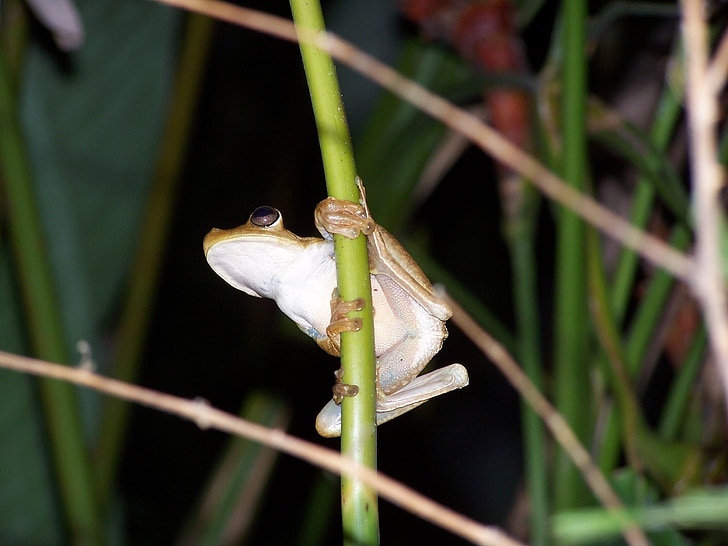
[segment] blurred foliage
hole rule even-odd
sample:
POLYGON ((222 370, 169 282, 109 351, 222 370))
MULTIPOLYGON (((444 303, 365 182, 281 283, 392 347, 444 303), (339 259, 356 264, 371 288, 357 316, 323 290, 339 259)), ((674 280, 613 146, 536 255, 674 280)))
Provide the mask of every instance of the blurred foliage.
MULTIPOLYGON (((60 52, 47 29, 17 0, 4 1, 0 21, 0 180, 2 184, 0 249, 0 349, 34 355, 49 338, 37 332, 35 279, 49 278, 52 291, 43 308, 58 320, 63 363, 77 364, 76 341, 89 340, 98 371, 183 396, 204 398, 218 407, 281 426, 290 414, 289 432, 333 447, 337 444, 315 438, 313 418, 328 399, 336 361, 324 355, 281 316, 274 304, 238 295, 209 270, 200 249, 209 228, 240 225, 258 204, 269 203, 284 211, 287 228, 302 235, 313 235, 312 207, 325 195, 315 130, 297 47, 224 24, 202 38, 179 12, 147 1, 77 0, 86 40, 78 51, 60 52), (139 321, 132 376, 118 368, 122 324, 132 323, 139 321), (194 76, 179 78, 191 45, 207 52, 194 76), (28 270, 25 247, 39 248, 42 269, 28 270), (157 190, 165 175, 174 182, 162 198, 157 190), (134 276, 147 265, 149 281, 137 284, 134 276), (151 240, 154 260, 138 261, 151 240), (14 188, 32 199, 22 208, 14 188), (146 304, 129 315, 134 296, 146 304)), ((340 543, 334 479, 289 457, 273 462, 264 450, 219 435, 139 407, 115 422, 94 393, 68 389, 79 438, 53 426, 57 412, 37 380, 0 370, 0 544, 95 543, 80 529, 89 517, 111 544, 167 544, 206 536, 214 544, 225 533, 251 544, 340 543), (93 481, 78 483, 100 512, 84 514, 67 495, 57 461, 59 438, 72 441, 93 481), (101 465, 101 435, 118 435, 120 451, 101 465), (249 489, 246 471, 258 475, 266 487, 249 489), (256 500, 240 513, 237 502, 252 490, 256 500), (204 487, 221 481, 231 488, 204 487)), ((610 302, 587 315, 580 330, 586 380, 575 390, 590 425, 584 440, 631 510, 649 526, 654 544, 718 544, 726 540, 725 516, 715 515, 728 497, 725 487, 692 488, 725 483, 726 427, 722 398, 705 355, 706 340, 697 309, 685 289, 602 237, 587 237, 598 274, 586 297, 610 302)), ((374 217, 409 246, 433 281, 440 281, 538 378, 551 399, 560 380, 554 366, 556 289, 558 212, 524 185, 506 186, 507 172, 410 106, 341 70, 343 94, 353 117, 353 141, 374 217), (518 189, 517 216, 510 208, 513 188, 518 189)), ((379 468, 463 513, 539 543, 563 544, 567 535, 582 543, 618 543, 613 530, 589 494, 578 493, 579 506, 559 514, 552 503, 556 483, 551 440, 531 434, 539 423, 521 418, 518 398, 491 365, 455 328, 433 366, 460 361, 471 371, 470 387, 429 403, 379 430, 379 468), (534 473, 533 459, 542 463, 544 474, 534 473)), ((596 197, 679 247, 688 248, 691 238, 679 77, 679 34, 674 5, 604 2, 589 6, 586 127, 588 138, 583 179, 596 197)), ((561 6, 534 0, 517 6, 518 36, 530 68, 516 74, 489 74, 443 42, 426 38, 387 1, 339 0, 324 5, 329 27, 464 107, 479 107, 494 89, 528 92, 533 153, 557 169, 563 144, 563 57, 559 41, 561 6)), ((386 503, 380 509, 383 543, 461 543, 386 503)), ((289 17, 287 5, 257 2, 259 8, 289 17)), ((718 36, 725 26, 720 11, 711 19, 718 36)))

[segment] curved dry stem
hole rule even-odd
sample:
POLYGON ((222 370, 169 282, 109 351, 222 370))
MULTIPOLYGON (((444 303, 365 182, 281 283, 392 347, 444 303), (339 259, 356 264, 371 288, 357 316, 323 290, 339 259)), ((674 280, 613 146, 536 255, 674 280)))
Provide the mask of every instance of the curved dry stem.
POLYGON ((249 439, 279 450, 337 474, 347 474, 377 489, 380 495, 402 508, 475 544, 499 546, 525 546, 496 528, 483 525, 452 510, 430 499, 397 481, 342 456, 336 451, 322 447, 287 434, 280 430, 272 429, 245 420, 212 407, 202 399, 189 400, 97 375, 85 367, 74 368, 0 351, 0 367, 58 380, 90 388, 118 398, 170 413, 193 421, 202 429, 211 428, 249 439))
POLYGON ((503 346, 478 325, 457 302, 445 294, 445 298, 453 310, 452 320, 484 354, 488 356, 505 376, 511 384, 536 412, 582 474, 585 480, 596 497, 621 525, 624 537, 630 545, 649 545, 648 539, 632 518, 625 513, 623 504, 591 456, 562 416, 541 393, 503 346))
POLYGON ((291 41, 306 41, 326 50, 336 59, 400 97, 410 102, 429 115, 462 134, 497 160, 529 180, 549 197, 572 210, 586 221, 633 250, 655 265, 664 269, 685 282, 690 282, 693 263, 691 258, 673 248, 661 240, 637 228, 590 197, 572 188, 533 157, 510 142, 499 133, 481 122, 478 118, 400 74, 393 69, 331 33, 318 32, 299 32, 298 37, 292 23, 285 19, 214 0, 156 0, 163 3, 187 9, 291 41))
POLYGON ((723 384, 724 400, 728 405, 728 310, 726 304, 728 300, 721 270, 719 231, 721 200, 720 193, 724 183, 724 173, 718 162, 717 129, 718 113, 717 94, 714 79, 718 76, 711 77, 708 61, 708 32, 703 3, 699 0, 682 0, 683 22, 682 26, 685 42, 687 75, 686 80, 688 123, 693 191, 693 201, 696 229, 694 292, 700 302, 710 336, 712 348, 723 384))

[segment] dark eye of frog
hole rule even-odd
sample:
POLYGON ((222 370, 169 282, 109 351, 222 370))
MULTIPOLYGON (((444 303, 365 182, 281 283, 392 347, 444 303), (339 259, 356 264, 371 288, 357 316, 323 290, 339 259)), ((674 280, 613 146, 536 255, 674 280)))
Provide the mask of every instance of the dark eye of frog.
POLYGON ((260 227, 270 227, 278 221, 281 215, 279 211, 274 208, 266 206, 262 206, 255 209, 251 215, 250 222, 254 225, 260 227))

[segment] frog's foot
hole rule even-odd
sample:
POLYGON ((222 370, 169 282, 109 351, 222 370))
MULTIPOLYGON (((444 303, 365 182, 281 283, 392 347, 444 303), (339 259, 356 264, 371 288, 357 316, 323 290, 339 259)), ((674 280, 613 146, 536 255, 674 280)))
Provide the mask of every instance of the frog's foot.
POLYGON ((359 391, 359 387, 356 385, 350 385, 343 382, 342 380, 344 373, 344 368, 340 367, 334 374, 336 378, 336 382, 332 388, 333 394, 333 398, 332 398, 336 405, 340 405, 344 397, 352 397, 357 395, 359 391))
POLYGON ((333 397, 319 414, 316 421, 316 428, 319 434, 324 437, 337 437, 341 435, 341 404, 345 396, 356 396, 359 391, 359 386, 346 384, 342 380, 344 373, 344 368, 340 367, 334 374, 336 378, 336 382, 332 389, 333 393, 333 397))
POLYGON ((361 330, 362 322, 361 318, 351 318, 346 315, 350 312, 360 311, 364 308, 365 302, 363 298, 359 298, 349 301, 344 301, 337 295, 335 290, 331 300, 331 320, 326 330, 328 336, 333 339, 342 332, 347 331, 353 332, 361 330))
MULTIPOLYGON (((318 414, 315 425, 317 432, 323 437, 330 438, 339 437, 341 434, 341 406, 336 404, 334 400, 330 400, 318 414)), ((411 410, 424 403, 424 401, 402 408, 384 413, 376 412, 376 424, 380 425, 398 416, 411 410)))
MULTIPOLYGON (((415 408, 436 396, 467 386, 469 381, 467 370, 461 364, 452 364, 419 377, 397 392, 384 397, 377 402, 376 424, 381 425, 415 408)), ((341 435, 341 407, 332 400, 322 409, 316 420, 316 428, 319 434, 324 437, 337 437, 341 435)))
POLYGON ((469 378, 466 368, 460 364, 452 364, 416 378, 396 392, 380 397, 377 402, 377 420, 378 424, 388 421, 435 397, 468 386, 469 378))
POLYGON ((328 197, 317 205, 315 212, 315 222, 318 229, 325 237, 330 238, 330 234, 338 234, 353 240, 361 233, 368 235, 374 231, 376 225, 369 215, 367 208, 360 204, 328 197))

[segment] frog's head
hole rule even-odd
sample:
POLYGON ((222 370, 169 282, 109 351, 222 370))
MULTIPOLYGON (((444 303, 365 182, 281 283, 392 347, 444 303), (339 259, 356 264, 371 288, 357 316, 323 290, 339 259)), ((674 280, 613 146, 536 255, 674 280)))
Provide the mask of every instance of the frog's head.
POLYGON ((208 262, 214 271, 234 287, 250 295, 258 297, 268 297, 277 274, 284 268, 290 265, 292 261, 316 239, 299 237, 284 227, 282 215, 277 209, 267 206, 262 206, 255 209, 245 224, 228 230, 214 228, 204 237, 203 248, 208 262))

